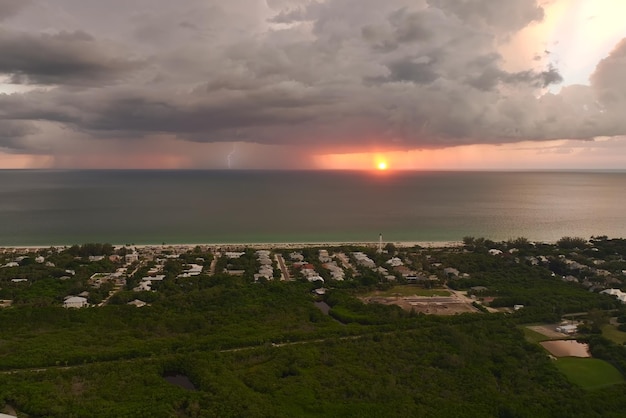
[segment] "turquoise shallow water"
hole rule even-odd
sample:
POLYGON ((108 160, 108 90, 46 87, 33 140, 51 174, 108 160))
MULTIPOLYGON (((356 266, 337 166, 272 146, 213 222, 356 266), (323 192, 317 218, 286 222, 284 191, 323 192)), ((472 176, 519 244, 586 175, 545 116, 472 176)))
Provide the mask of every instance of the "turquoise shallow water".
POLYGON ((469 235, 501 240, 523 236, 533 240, 555 240, 563 236, 579 236, 588 238, 592 235, 626 237, 626 173, 558 172, 497 173, 493 172, 393 172, 379 173, 347 172, 220 171, 24 171, 0 170, 0 245, 57 245, 90 242, 136 243, 212 243, 376 241, 380 232, 387 241, 455 241, 469 235))

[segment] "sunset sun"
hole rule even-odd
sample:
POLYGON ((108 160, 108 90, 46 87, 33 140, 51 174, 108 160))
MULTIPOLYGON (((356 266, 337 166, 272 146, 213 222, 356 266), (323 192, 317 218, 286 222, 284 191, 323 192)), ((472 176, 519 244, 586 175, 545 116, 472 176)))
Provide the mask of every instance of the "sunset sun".
POLYGON ((380 161, 379 163, 378 161, 377 168, 379 170, 386 170, 388 167, 387 163, 384 161, 380 161))

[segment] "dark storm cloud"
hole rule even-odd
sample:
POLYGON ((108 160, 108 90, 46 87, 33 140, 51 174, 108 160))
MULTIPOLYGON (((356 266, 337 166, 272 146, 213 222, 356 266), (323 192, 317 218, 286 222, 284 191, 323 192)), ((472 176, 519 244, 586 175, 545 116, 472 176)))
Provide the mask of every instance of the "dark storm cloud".
MULTIPOLYGON (((528 68, 507 69, 499 47, 518 31, 543 18, 543 11, 535 0, 328 0, 324 1, 282 0, 252 1, 191 0, 180 3, 157 0, 130 2, 111 0, 116 13, 103 3, 88 7, 79 0, 57 0, 58 14, 40 24, 53 25, 60 17, 75 16, 73 26, 53 28, 42 34, 37 27, 0 30, 0 70, 14 82, 34 83, 48 86, 43 90, 0 96, 0 120, 14 124, 47 122, 78 133, 83 137, 146 138, 164 133, 197 142, 239 141, 356 150, 366 145, 406 149, 563 138, 584 138, 626 131, 618 115, 624 108, 623 45, 599 65, 592 86, 568 87, 559 94, 545 93, 544 87, 562 82, 558 69, 529 59, 528 68)), ((6 145, 23 134, 7 128, 2 141, 6 145)))
POLYGON ((7 148, 13 150, 21 150, 29 148, 24 140, 28 136, 39 132, 39 130, 34 123, 19 121, 14 121, 0 120, 0 148, 7 148))
POLYGON ((0 21, 13 16, 17 14, 20 10, 28 6, 31 2, 31 0, 2 0, 0 3, 0 21))
POLYGON ((131 60, 95 40, 92 36, 82 31, 68 32, 61 32, 54 34, 33 34, 0 30, 0 72, 9 75, 12 83, 19 84, 50 84, 95 85, 100 86, 115 81, 141 65, 138 61, 131 60))

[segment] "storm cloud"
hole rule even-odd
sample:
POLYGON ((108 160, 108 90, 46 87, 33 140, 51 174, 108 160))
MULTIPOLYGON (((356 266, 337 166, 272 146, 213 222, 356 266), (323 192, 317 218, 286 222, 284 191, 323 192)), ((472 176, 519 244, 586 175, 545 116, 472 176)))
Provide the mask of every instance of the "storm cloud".
MULTIPOLYGON (((517 142, 526 140, 585 139, 626 133, 626 124, 621 116, 626 110, 626 41, 617 46, 611 55, 599 63, 589 86, 568 86, 553 94, 546 88, 563 83, 556 61, 530 61, 525 69, 508 69, 500 47, 520 31, 544 18, 544 11, 536 0, 385 0, 332 0, 320 1, 284 0, 188 1, 176 4, 162 0, 99 3, 74 0, 58 0, 53 7, 34 1, 4 1, 0 7, 0 19, 10 23, 0 30, 0 69, 6 84, 30 86, 28 91, 0 95, 0 146, 10 149, 29 147, 27 138, 41 123, 52 124, 83 138, 145 140, 167 133, 190 142, 240 142, 352 151, 367 145, 391 149, 434 148, 468 144, 517 142)), ((543 56, 544 47, 538 44, 536 54, 543 56)))

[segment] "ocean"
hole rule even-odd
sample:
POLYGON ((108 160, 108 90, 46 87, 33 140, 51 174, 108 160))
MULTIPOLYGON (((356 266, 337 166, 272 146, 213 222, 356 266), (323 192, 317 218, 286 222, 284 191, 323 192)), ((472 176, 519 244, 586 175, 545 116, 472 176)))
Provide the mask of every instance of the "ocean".
POLYGON ((554 241, 564 236, 589 237, 599 235, 626 237, 626 172, 392 172, 311 171, 85 171, 0 170, 0 246, 41 246, 104 242, 119 244, 355 242, 376 242, 381 232, 385 242, 418 241, 460 241, 464 236, 485 237, 497 241, 520 237, 538 241, 554 241))

